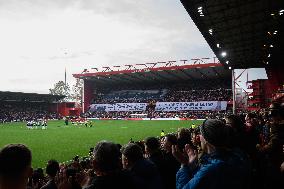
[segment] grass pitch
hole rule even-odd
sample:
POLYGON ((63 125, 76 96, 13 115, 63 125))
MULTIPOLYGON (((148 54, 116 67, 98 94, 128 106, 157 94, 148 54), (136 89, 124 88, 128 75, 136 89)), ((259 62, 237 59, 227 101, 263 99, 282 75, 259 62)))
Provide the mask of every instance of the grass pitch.
POLYGON ((22 143, 27 145, 32 151, 33 157, 32 164, 34 168, 45 167, 46 163, 49 159, 55 159, 60 162, 64 162, 72 159, 76 155, 83 156, 87 156, 90 148, 95 146, 98 141, 103 140, 107 140, 122 144, 127 143, 131 138, 135 141, 142 140, 147 137, 152 136, 159 136, 163 129, 165 133, 176 132, 179 127, 188 127, 193 123, 198 124, 202 121, 136 121, 114 120, 99 120, 97 121, 93 121, 93 127, 87 129, 84 125, 76 126, 69 124, 69 126, 65 126, 64 121, 49 121, 47 130, 37 129, 26 129, 26 123, 21 122, 19 123, 10 123, 0 124, 0 149, 7 144, 14 143, 22 143))

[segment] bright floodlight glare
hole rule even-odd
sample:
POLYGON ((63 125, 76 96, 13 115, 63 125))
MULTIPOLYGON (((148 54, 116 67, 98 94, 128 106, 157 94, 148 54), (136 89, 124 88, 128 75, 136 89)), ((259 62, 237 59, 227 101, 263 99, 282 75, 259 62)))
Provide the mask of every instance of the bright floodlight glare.
POLYGON ((221 54, 222 57, 225 57, 227 55, 225 51, 224 50, 221 54))
POLYGON ((272 55, 270 54, 267 56, 270 57, 272 55))
POLYGON ((229 67, 230 70, 233 68, 229 67))
POLYGON ((219 48, 219 44, 217 44, 218 49, 219 48))
POLYGON ((274 45, 270 45, 271 49, 273 46, 274 45))
POLYGON ((284 11, 284 9, 283 9, 278 12, 283 13, 284 11))
POLYGON ((226 61, 226 64, 229 64, 229 61, 226 61))
POLYGON ((198 6, 198 10, 202 10, 202 6, 200 6, 199 8, 198 6))

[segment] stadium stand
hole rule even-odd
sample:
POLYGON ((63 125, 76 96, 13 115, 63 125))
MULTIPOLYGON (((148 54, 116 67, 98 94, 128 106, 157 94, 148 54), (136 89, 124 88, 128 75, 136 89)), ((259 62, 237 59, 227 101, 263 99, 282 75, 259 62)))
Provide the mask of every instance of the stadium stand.
POLYGON ((49 106, 50 104, 63 98, 63 96, 55 95, 41 94, 31 93, 9 92, 0 92, 0 123, 11 122, 27 121, 41 119, 43 118, 48 119, 58 119, 61 117, 55 112, 49 111, 49 106))
POLYGON ((158 64, 150 68, 133 68, 133 70, 126 69, 126 70, 121 69, 117 71, 112 69, 94 72, 85 72, 81 74, 74 74, 74 77, 84 79, 84 105, 83 110, 86 112, 82 115, 85 117, 103 119, 121 119, 136 118, 132 115, 147 115, 147 118, 184 118, 204 118, 209 117, 214 111, 223 114, 225 110, 230 110, 232 97, 231 82, 230 71, 224 70, 216 60, 207 60, 200 59, 190 63, 177 63, 164 66, 158 64), (131 71, 131 75, 127 72, 131 71))
MULTIPOLYGON (((211 86, 202 85, 207 81, 197 81, 191 84, 181 83, 175 85, 170 84, 159 87, 167 87, 163 89, 148 89, 142 90, 143 89, 138 90, 139 86, 138 85, 136 90, 132 89, 117 90, 113 89, 112 91, 105 89, 103 90, 111 92, 101 92, 97 88, 97 93, 91 103, 92 104, 89 111, 84 115, 88 117, 101 118, 131 118, 131 115, 136 114, 147 114, 147 118, 173 118, 177 117, 182 118, 186 118, 199 119, 209 117, 213 114, 216 115, 216 112, 212 111, 196 111, 185 110, 159 111, 157 106, 161 102, 180 102, 223 101, 227 102, 231 101, 232 93, 228 83, 217 80, 214 80, 208 83, 219 83, 211 86), (141 104, 144 108, 139 109, 117 110, 119 111, 111 110, 107 104, 115 104, 117 103, 123 103, 130 106, 135 103, 145 103, 145 105, 141 104)), ((151 88, 155 88, 155 86, 151 86, 151 88)), ((219 111, 219 113, 225 113, 224 112, 219 111)))

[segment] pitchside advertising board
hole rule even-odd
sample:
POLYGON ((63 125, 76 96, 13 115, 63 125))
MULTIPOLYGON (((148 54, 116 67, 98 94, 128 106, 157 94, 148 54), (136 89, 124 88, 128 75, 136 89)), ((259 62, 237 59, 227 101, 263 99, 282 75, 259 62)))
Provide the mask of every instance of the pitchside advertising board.
MULTIPOLYGON (((156 104, 155 111, 179 111, 190 110, 195 111, 200 110, 215 111, 226 110, 227 106, 227 101, 200 101, 196 102, 157 102, 156 104)), ((113 104, 92 104, 90 107, 90 111, 93 112, 98 112, 125 111, 145 111, 147 106, 147 103, 117 103, 113 104)))

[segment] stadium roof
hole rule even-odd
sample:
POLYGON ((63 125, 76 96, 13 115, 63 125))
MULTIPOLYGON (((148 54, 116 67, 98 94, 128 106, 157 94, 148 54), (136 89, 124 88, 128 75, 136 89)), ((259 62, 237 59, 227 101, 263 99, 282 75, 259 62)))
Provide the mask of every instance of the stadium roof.
POLYGON ((52 102, 56 102, 61 99, 65 97, 66 96, 58 95, 45 94, 29 93, 16 92, 4 91, 0 91, 0 103, 1 101, 10 102, 47 102, 51 103, 52 102))
POLYGON ((283 46, 284 40, 283 36, 284 28, 284 0, 199 0, 181 0, 183 5, 211 48, 222 64, 227 67, 238 68, 265 67, 272 64, 278 64, 279 60, 283 59, 281 56, 284 51, 283 46))
POLYGON ((155 83, 181 81, 195 80, 206 79, 231 78, 231 74, 230 70, 224 68, 224 66, 218 62, 215 57, 212 61, 208 58, 202 58, 200 59, 183 60, 177 61, 172 61, 131 65, 120 66, 104 67, 102 69, 94 68, 90 70, 85 69, 82 73, 78 74, 73 74, 74 78, 79 78, 87 80, 91 80, 99 84, 110 84, 127 83, 131 84, 140 82, 143 83, 155 83))

